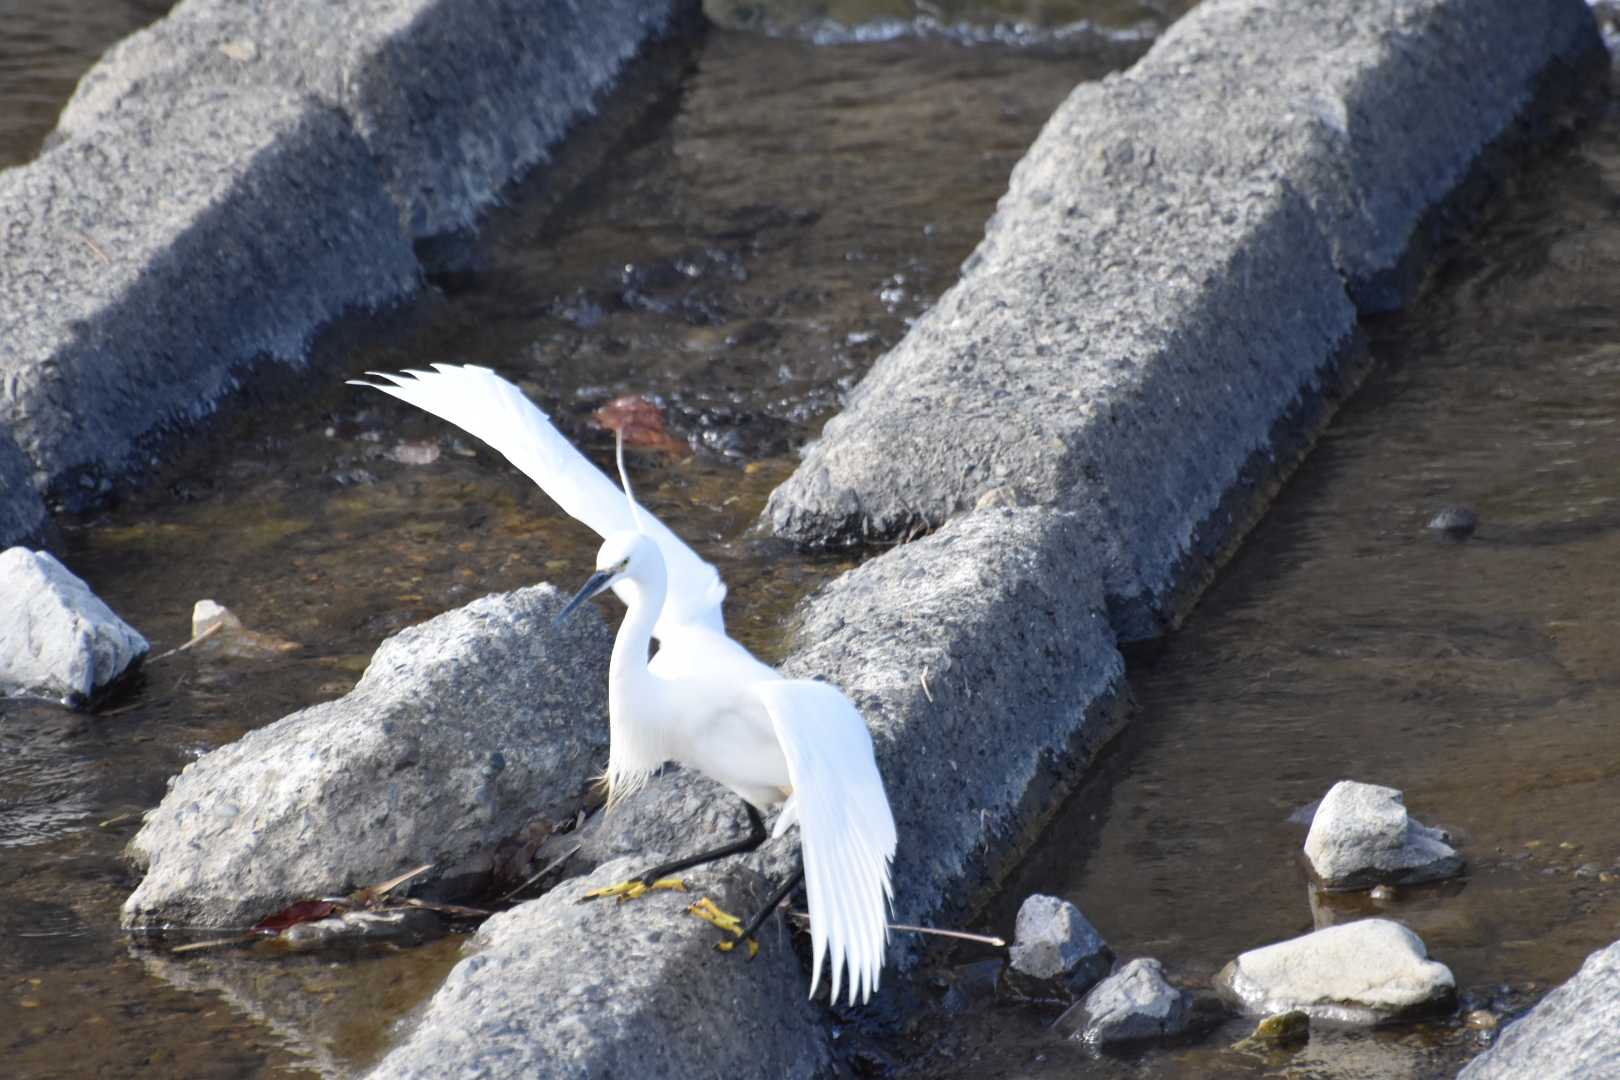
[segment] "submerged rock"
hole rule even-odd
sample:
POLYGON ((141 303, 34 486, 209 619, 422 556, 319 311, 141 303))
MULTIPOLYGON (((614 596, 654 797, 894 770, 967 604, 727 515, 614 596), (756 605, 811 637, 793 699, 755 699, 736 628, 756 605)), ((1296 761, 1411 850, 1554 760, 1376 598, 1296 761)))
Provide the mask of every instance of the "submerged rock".
POLYGON ((1085 992, 1107 973, 1114 956, 1101 937, 1075 905, 1056 897, 1038 894, 1028 897, 1020 908, 1015 925, 1015 941, 1009 952, 1009 963, 1004 975, 1007 987, 1017 996, 1066 999, 1085 992))
POLYGON ((1503 1029, 1494 1046, 1466 1065, 1457 1080, 1495 1080, 1533 1076, 1539 1080, 1572 1080, 1576 1078, 1620 1076, 1620 941, 1590 955, 1571 979, 1552 991, 1526 1015, 1503 1029))
POLYGON ((50 697, 75 707, 84 705, 149 652, 148 641, 113 612, 87 585, 48 553, 15 546, 0 554, 0 679, 0 694, 50 697))
POLYGON ((1345 780, 1333 785, 1317 810, 1303 849, 1324 889, 1343 890, 1363 888, 1379 884, 1410 884, 1443 879, 1459 873, 1464 864, 1444 831, 1422 825, 1409 817, 1399 790, 1345 780))
POLYGON ((1270 1049, 1300 1045, 1309 1041, 1309 1015, 1304 1011, 1296 1009, 1285 1012, 1272 1014, 1261 1019, 1251 1034, 1235 1045, 1234 1049, 1270 1049))
POLYGON ((606 751, 605 702, 610 633, 594 612, 554 625, 566 597, 549 585, 489 596, 385 640, 358 685, 345 697, 301 710, 197 759, 175 778, 161 804, 149 813, 128 850, 147 875, 122 908, 125 926, 158 927, 168 921, 194 926, 244 926, 297 900, 342 893, 427 862, 435 868, 418 881, 443 886, 451 874, 463 892, 478 884, 465 868, 489 864, 496 846, 538 820, 572 820, 606 751))
POLYGON ((1221 971, 1215 982, 1221 994, 1245 1012, 1255 1016, 1299 1010, 1316 1019, 1352 1025, 1370 1025, 1422 1011, 1453 996, 1455 985, 1453 975, 1445 965, 1429 960, 1423 942, 1406 927, 1385 919, 1368 919, 1319 931, 1242 954, 1221 971))
POLYGON ((385 911, 350 911, 324 919, 294 924, 283 931, 278 937, 290 950, 303 952, 373 943, 418 944, 442 936, 447 928, 443 918, 428 909, 407 908, 385 911))
POLYGON ((1069 1037, 1094 1045, 1172 1037, 1187 1031, 1192 1019, 1192 996, 1187 992, 1172 986, 1165 980, 1161 963, 1153 958, 1140 958, 1132 961, 1098 984, 1059 1019, 1057 1027, 1069 1037))
POLYGON ((1460 506, 1449 506, 1441 509, 1431 518, 1426 527, 1431 530, 1453 539, 1464 539, 1473 534, 1478 525, 1478 516, 1472 509, 1460 506))

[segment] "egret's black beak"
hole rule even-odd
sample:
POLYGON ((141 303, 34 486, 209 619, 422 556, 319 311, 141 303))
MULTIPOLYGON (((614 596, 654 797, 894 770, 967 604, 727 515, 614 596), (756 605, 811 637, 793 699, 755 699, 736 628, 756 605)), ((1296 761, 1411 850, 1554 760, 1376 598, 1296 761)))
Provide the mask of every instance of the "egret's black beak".
POLYGON ((559 624, 568 619, 573 612, 588 600, 607 589, 616 575, 611 571, 599 570, 592 574, 573 598, 556 617, 555 622, 559 624))

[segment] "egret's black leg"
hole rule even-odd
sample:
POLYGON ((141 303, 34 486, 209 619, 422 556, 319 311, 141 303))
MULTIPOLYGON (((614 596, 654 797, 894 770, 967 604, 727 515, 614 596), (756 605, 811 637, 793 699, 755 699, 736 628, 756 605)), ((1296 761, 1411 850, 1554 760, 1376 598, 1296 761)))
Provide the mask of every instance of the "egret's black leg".
POLYGON ((660 889, 685 891, 685 884, 680 878, 672 876, 682 871, 732 855, 751 852, 761 846, 769 836, 762 818, 754 805, 744 802, 750 823, 750 833, 745 837, 732 843, 685 858, 659 865, 642 874, 623 882, 590 891, 582 897, 582 901, 614 896, 621 901, 635 899, 651 890, 660 889))
POLYGON ((800 868, 788 876, 777 890, 766 902, 760 911, 754 915, 744 927, 740 936, 743 940, 754 938, 759 930, 780 905, 804 879, 804 871, 801 860, 800 868))
POLYGON ((658 880, 703 864, 733 855, 752 852, 761 846, 769 836, 760 813, 752 804, 745 802, 744 806, 750 822, 750 832, 746 837, 726 845, 688 857, 657 866, 638 876, 638 880, 649 886, 658 880))

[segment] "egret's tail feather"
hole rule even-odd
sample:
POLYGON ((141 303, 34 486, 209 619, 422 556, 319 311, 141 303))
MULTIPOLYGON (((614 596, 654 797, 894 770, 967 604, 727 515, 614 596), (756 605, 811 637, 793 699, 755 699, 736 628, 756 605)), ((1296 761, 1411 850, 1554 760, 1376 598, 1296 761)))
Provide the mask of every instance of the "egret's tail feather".
POLYGON ((754 684, 770 715, 787 762, 794 793, 783 813, 792 814, 799 825, 812 939, 813 970, 810 993, 816 993, 824 957, 830 970, 832 998, 837 999, 847 971, 848 1002, 864 1001, 878 988, 888 937, 888 914, 892 893, 890 870, 897 838, 892 815, 874 759, 870 735, 863 719, 850 701, 832 685, 808 680, 784 680, 754 684))

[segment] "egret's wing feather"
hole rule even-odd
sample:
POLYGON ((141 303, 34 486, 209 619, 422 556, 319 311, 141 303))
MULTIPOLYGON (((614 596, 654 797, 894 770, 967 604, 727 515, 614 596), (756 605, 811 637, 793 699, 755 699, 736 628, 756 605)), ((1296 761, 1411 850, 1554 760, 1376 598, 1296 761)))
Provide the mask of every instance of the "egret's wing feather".
POLYGON ((824 956, 829 960, 833 999, 837 998, 845 968, 848 975, 848 1001, 865 1000, 878 986, 888 937, 887 916, 891 897, 890 866, 896 847, 896 830, 865 722, 849 699, 830 684, 806 680, 780 680, 753 684, 771 718, 788 766, 793 792, 782 821, 798 820, 811 924, 813 967, 811 994, 816 992, 824 956))
POLYGON ((516 386, 486 367, 434 364, 432 371, 414 370, 399 374, 371 372, 379 381, 352 380, 353 384, 373 387, 453 424, 499 451, 569 514, 604 537, 622 531, 643 531, 656 542, 667 566, 668 594, 653 634, 661 639, 678 625, 694 623, 722 631, 721 606, 726 592, 717 571, 642 506, 638 523, 625 493, 576 449, 516 386))

